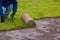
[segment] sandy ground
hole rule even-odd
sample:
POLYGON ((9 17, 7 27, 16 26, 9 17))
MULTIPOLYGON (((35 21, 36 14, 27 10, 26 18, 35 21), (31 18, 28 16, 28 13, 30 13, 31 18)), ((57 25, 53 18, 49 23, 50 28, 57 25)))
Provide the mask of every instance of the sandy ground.
POLYGON ((10 31, 0 32, 0 40, 60 40, 60 18, 55 18, 51 19, 49 18, 45 18, 40 20, 35 20, 36 24, 37 24, 36 28, 25 29, 19 30, 10 31))

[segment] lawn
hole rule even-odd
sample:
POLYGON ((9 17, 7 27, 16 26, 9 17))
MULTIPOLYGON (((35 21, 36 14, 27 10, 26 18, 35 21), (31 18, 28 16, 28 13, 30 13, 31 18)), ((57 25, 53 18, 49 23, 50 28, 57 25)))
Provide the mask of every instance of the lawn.
MULTIPOLYGON (((21 18, 24 13, 28 13, 29 15, 30 16, 34 19, 39 19, 43 17, 53 17, 60 16, 60 1, 58 0, 59 1, 55 0, 18 0, 18 10, 14 18, 15 21, 17 25, 20 25, 20 27, 18 27, 19 28, 23 27, 26 28, 26 26, 21 18)), ((0 30, 10 30, 16 28, 18 28, 14 25, 14 23, 9 19, 5 19, 7 20, 3 23, 0 23, 0 30)))

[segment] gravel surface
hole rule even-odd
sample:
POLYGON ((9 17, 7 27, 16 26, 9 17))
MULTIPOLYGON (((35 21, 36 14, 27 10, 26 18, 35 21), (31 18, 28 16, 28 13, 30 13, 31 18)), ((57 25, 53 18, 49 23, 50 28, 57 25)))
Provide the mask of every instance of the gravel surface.
POLYGON ((10 31, 0 32, 0 40, 60 40, 60 18, 46 18, 39 20, 35 20, 36 24, 37 24, 36 28, 25 29, 19 30, 10 31))

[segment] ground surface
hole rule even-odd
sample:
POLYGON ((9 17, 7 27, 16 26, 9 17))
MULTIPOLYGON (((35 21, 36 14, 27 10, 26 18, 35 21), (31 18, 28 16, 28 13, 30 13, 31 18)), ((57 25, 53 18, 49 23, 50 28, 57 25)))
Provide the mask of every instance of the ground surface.
POLYGON ((49 18, 45 18, 40 20, 35 20, 36 24, 37 24, 36 28, 28 29, 24 29, 20 30, 10 31, 0 32, 0 40, 60 40, 60 18, 55 18, 51 19, 49 18))
MULTIPOLYGON (((58 0, 18 0, 18 10, 14 18, 15 21, 17 25, 20 25, 20 27, 26 27, 26 26, 21 18, 23 13, 28 13, 29 15, 30 16, 34 19, 39 19, 43 17, 53 17, 60 16, 60 1, 58 0)), ((0 23, 0 30, 10 30, 14 28, 17 28, 10 19, 5 19, 7 20, 3 23, 0 23)))

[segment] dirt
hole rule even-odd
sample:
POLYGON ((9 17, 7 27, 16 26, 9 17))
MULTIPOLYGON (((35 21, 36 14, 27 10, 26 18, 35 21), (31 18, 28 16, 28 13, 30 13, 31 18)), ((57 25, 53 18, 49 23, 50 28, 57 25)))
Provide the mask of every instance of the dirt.
POLYGON ((39 20, 35 20, 36 24, 37 24, 36 28, 24 29, 11 31, 0 32, 0 40, 60 40, 60 18, 46 18, 39 20))

